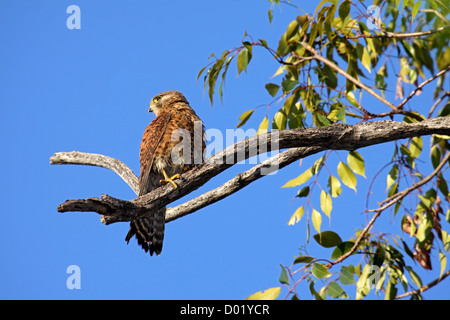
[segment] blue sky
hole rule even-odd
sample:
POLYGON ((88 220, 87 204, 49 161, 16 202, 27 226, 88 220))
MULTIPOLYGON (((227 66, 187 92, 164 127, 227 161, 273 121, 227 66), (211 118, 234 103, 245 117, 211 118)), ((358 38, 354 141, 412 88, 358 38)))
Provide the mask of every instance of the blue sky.
MULTIPOLYGON (((234 128, 243 112, 271 100, 264 87, 278 67, 266 52, 256 51, 247 73, 236 78, 235 69, 226 82, 223 105, 218 101, 212 108, 203 91, 202 81, 195 81, 199 70, 207 64, 209 55, 238 46, 246 31, 256 39, 262 38, 275 48, 287 24, 301 13, 293 8, 274 9, 274 22, 269 26, 267 14, 270 5, 268 1, 71 1, 1 1, 0 6, 0 96, 2 115, 0 119, 2 183, 0 195, 2 202, 0 233, 0 299, 242 299, 257 291, 279 285, 280 264, 290 265, 306 238, 305 220, 292 227, 286 223, 301 202, 293 199, 298 189, 281 189, 282 185, 308 168, 317 158, 306 159, 300 168, 298 162, 271 176, 261 179, 238 193, 188 216, 167 224, 163 253, 158 257, 151 257, 143 252, 132 239, 128 246, 124 240, 129 227, 127 222, 104 226, 96 213, 57 213, 56 206, 68 199, 95 197, 106 194, 123 199, 132 199, 136 196, 116 174, 102 168, 79 166, 51 166, 48 159, 56 152, 73 150, 98 153, 118 158, 139 175, 139 146, 143 131, 154 116, 147 113, 150 98, 161 91, 178 89, 185 95, 207 127, 223 130, 234 128), (68 30, 66 8, 74 3, 81 8, 81 30, 68 30), (66 269, 71 265, 79 266, 81 273, 81 289, 68 290, 66 269)), ((358 178, 358 194, 344 186, 344 198, 335 200, 331 221, 324 217, 323 228, 337 230, 343 239, 349 239, 365 222, 366 196, 370 180, 358 178)), ((380 163, 389 161, 393 151, 391 144, 360 151, 367 161, 367 177, 380 169, 380 163)), ((235 166, 177 203, 181 203, 217 186, 250 167, 244 164, 235 166)), ((387 213, 377 225, 398 232, 400 220, 387 213)), ((266 112, 259 108, 244 129, 256 128, 266 112)), ((425 297, 439 297, 450 292, 442 286, 427 293, 425 297)), ((308 248, 311 254, 330 254, 311 242, 308 248)), ((301 0, 298 4, 311 14, 315 5, 301 0)), ((424 284, 434 278, 425 273, 424 284)), ((303 298, 310 298, 309 291, 304 291, 303 298)), ((384 176, 379 186, 385 185, 384 176)))

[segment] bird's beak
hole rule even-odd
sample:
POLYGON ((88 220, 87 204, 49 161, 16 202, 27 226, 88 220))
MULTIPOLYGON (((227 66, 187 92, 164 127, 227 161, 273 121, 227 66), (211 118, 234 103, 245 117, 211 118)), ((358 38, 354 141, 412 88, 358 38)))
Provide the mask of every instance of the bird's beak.
POLYGON ((153 111, 154 105, 152 104, 150 104, 148 111, 150 113, 154 112, 153 111))

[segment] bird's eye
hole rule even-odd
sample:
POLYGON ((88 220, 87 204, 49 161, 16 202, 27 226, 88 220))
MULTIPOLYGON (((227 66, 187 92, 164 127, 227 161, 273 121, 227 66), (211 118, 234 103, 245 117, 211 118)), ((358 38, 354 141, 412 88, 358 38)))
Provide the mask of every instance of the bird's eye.
POLYGON ((161 100, 161 96, 158 96, 154 98, 153 101, 154 102, 156 103, 161 100))

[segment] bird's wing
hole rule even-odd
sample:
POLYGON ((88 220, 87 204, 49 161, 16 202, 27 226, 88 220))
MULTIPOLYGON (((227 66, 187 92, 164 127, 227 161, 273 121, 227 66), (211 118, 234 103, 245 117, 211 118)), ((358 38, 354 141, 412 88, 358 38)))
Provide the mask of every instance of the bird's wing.
POLYGON ((148 188, 148 184, 151 171, 155 157, 155 152, 161 141, 167 129, 169 122, 171 118, 171 114, 169 112, 160 115, 152 121, 146 129, 143 136, 140 149, 140 161, 141 171, 139 181, 139 197, 149 192, 148 188))

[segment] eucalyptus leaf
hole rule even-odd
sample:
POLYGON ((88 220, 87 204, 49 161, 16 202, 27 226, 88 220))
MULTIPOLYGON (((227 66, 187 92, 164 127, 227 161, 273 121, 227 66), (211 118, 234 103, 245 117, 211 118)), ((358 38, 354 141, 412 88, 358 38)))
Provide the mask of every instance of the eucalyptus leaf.
POLYGON ((329 248, 337 246, 342 243, 342 240, 338 234, 332 231, 324 231, 319 234, 314 235, 313 238, 322 246, 326 248, 329 248))

